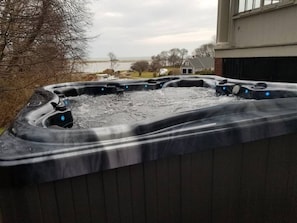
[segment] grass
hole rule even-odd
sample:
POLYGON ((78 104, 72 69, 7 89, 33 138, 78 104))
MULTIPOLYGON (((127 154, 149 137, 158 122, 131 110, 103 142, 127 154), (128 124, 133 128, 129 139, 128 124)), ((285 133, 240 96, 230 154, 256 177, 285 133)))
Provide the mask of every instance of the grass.
POLYGON ((215 74, 213 70, 206 70, 208 69, 201 71, 195 73, 195 74, 202 75, 215 74))
POLYGON ((0 135, 6 130, 4 128, 0 128, 0 135))
POLYGON ((139 76, 139 73, 135 71, 134 72, 130 72, 131 76, 133 79, 136 78, 154 78, 154 73, 152 72, 147 72, 149 71, 142 72, 141 76, 139 76))
MULTIPOLYGON (((139 76, 139 73, 135 71, 131 72, 130 71, 131 77, 132 78, 153 78, 158 76, 154 75, 154 72, 150 72, 148 71, 142 72, 141 76, 139 76)), ((179 68, 171 67, 166 67, 166 68, 171 75, 178 75, 180 74, 180 70, 179 68)))

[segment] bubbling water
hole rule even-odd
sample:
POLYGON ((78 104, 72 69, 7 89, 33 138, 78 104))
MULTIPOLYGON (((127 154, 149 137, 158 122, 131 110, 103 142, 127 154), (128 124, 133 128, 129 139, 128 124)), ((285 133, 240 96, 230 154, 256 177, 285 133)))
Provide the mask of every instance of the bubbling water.
POLYGON ((215 94, 215 90, 208 88, 195 87, 185 88, 172 88, 170 87, 157 90, 145 91, 126 92, 122 95, 111 94, 109 95, 94 96, 84 95, 69 98, 72 106, 72 112, 74 120, 74 124, 73 128, 90 128, 123 124, 132 124, 144 120, 155 118, 161 118, 167 115, 178 113, 221 104, 238 101, 240 100, 235 97, 222 96, 218 97, 215 94))

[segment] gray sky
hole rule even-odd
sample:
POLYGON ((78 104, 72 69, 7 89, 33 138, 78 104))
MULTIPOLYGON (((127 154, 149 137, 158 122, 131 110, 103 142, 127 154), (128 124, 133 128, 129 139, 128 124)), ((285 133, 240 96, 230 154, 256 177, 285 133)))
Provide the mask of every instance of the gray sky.
POLYGON ((93 12, 92 19, 93 24, 90 30, 90 35, 101 34, 98 38, 90 42, 89 47, 89 58, 102 58, 107 57, 108 52, 113 52, 118 58, 127 57, 149 57, 157 54, 164 50, 169 50, 173 48, 186 48, 190 53, 196 48, 203 44, 211 41, 216 32, 217 4, 217 0, 148 0, 144 1, 134 0, 92 0, 90 6, 91 11, 93 12))

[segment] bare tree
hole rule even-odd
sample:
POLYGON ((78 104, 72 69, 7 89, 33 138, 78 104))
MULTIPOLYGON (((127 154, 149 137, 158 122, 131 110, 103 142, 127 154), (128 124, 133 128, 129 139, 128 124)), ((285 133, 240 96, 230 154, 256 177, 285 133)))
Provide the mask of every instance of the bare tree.
POLYGON ((87 16, 83 0, 1 0, 0 6, 0 77, 21 72, 36 73, 51 73, 55 74, 72 68, 71 63, 81 59, 85 56, 86 43, 87 39, 85 35, 85 30, 88 24, 87 16))
POLYGON ((163 51, 159 54, 158 55, 160 58, 160 62, 162 65, 163 66, 167 66, 168 65, 168 61, 169 53, 168 51, 163 51))
MULTIPOLYGON (((194 56, 207 57, 214 57, 214 51, 215 43, 211 42, 210 43, 204 44, 200 46, 201 47, 195 49, 193 53, 194 56)), ((213 38, 214 40, 214 37, 213 38)))
POLYGON ((113 52, 109 52, 108 55, 110 62, 110 67, 113 71, 116 67, 118 62, 118 60, 116 56, 113 52))
POLYGON ((184 60, 188 53, 188 50, 184 48, 180 50, 180 66, 181 66, 184 60))
POLYGON ((159 54, 157 56, 153 56, 152 58, 153 62, 154 62, 158 61, 159 64, 164 67, 165 66, 173 66, 175 67, 180 66, 187 55, 188 54, 188 50, 184 48, 180 49, 178 48, 174 48, 168 51, 163 51, 159 54))
POLYGON ((181 50, 177 48, 174 48, 169 51, 169 55, 168 60, 169 64, 175 67, 175 66, 179 66, 181 62, 181 50))
POLYGON ((159 71, 162 66, 160 56, 152 56, 151 58, 152 60, 150 64, 150 70, 154 72, 155 72, 159 71))
POLYGON ((174 48, 170 50, 169 49, 168 54, 169 54, 168 61, 170 65, 175 66, 175 65, 179 59, 178 57, 179 51, 177 48, 174 48))
POLYGON ((142 72, 148 70, 149 66, 149 65, 148 61, 147 61, 141 60, 143 61, 137 61, 131 65, 131 69, 136 71, 140 74, 138 75, 141 76, 142 72))

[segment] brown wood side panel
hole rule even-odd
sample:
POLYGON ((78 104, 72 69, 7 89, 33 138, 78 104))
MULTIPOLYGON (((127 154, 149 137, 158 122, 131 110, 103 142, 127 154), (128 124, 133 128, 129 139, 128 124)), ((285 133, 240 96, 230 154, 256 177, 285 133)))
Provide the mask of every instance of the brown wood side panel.
POLYGON ((110 223, 116 223, 120 222, 120 214, 118 196, 118 190, 117 179, 116 170, 110 170, 103 172, 103 179, 104 191, 106 210, 107 222, 110 223))
POLYGON ((133 217, 133 222, 138 223, 142 223, 146 222, 146 217, 147 217, 146 213, 145 202, 144 178, 144 175, 143 164, 139 164, 141 165, 135 165, 130 167, 131 187, 132 197, 133 217))
POLYGON ((0 223, 1 223, 5 222, 3 221, 2 208, 0 206, 0 223))
POLYGON ((169 190, 168 169, 168 159, 162 159, 157 161, 157 203, 158 211, 157 209, 158 215, 158 222, 164 222, 168 221, 169 217, 169 193, 168 188, 169 190))
POLYGON ((288 188, 288 193, 287 193, 289 205, 290 206, 289 211, 289 221, 287 222, 293 223, 297 222, 297 134, 288 135, 286 141, 288 142, 288 146, 289 146, 291 150, 290 163, 289 171, 288 188))
POLYGON ((192 166, 191 169, 192 173, 191 174, 191 185, 192 201, 191 208, 192 222, 211 222, 211 211, 212 203, 211 205, 212 199, 211 201, 212 195, 212 173, 213 155, 213 151, 199 152, 201 153, 192 154, 191 159, 192 166))
POLYGON ((192 173, 191 168, 192 170, 191 159, 192 154, 189 154, 181 156, 181 222, 187 223, 188 222, 192 222, 191 214, 192 208, 192 200, 191 185, 192 173))
POLYGON ((147 223, 153 223, 157 222, 157 186, 156 161, 150 161, 152 162, 148 162, 144 163, 144 174, 145 190, 145 194, 146 210, 147 220, 146 218, 147 223))
POLYGON ((130 172, 129 167, 123 167, 125 168, 121 168, 117 169, 118 186, 119 202, 119 206, 121 223, 132 223, 133 221, 132 201, 131 196, 132 198, 131 189, 130 172))
POLYGON ((287 196, 288 190, 289 170, 290 166, 291 152, 292 143, 288 141, 288 137, 283 136, 270 139, 270 143, 268 160, 266 180, 265 203, 265 207, 264 211, 265 215, 265 222, 288 222, 289 210, 289 201, 287 196))
POLYGON ((91 221, 92 223, 103 222, 107 222, 106 217, 105 196, 104 198, 103 180, 102 173, 95 173, 97 174, 92 174, 87 176, 87 181, 89 197, 90 207, 91 221))
POLYGON ((14 202, 14 188, 12 187, 4 187, 0 189, 0 201, 1 217, 2 223, 13 223, 17 222, 16 215, 16 205, 14 202))
POLYGON ((236 145, 231 147, 220 149, 214 151, 213 182, 213 202, 212 219, 213 223, 219 222, 223 222, 234 223, 240 222, 238 217, 239 206, 240 202, 239 201, 240 185, 241 169, 242 149, 242 145, 236 145))
POLYGON ((74 203, 73 202, 71 180, 69 179, 65 179, 60 181, 55 182, 55 187, 57 199, 59 214, 60 219, 60 223, 63 223, 76 222, 75 215, 74 203))
POLYGON ((168 192, 169 208, 169 212, 168 221, 166 222, 177 223, 181 222, 181 177, 180 160, 180 156, 174 156, 176 157, 169 158, 168 161, 168 192))
POLYGON ((15 200, 17 216, 17 222, 27 223, 42 223, 43 221, 41 211, 41 205, 39 195, 38 186, 36 185, 28 185, 30 186, 18 187, 20 188, 15 188, 15 200))
POLYGON ((260 141, 246 144, 243 145, 243 157, 242 170, 241 183, 240 206, 239 214, 240 216, 240 222, 244 223, 248 223, 252 222, 257 223, 257 222, 262 223, 264 220, 264 202, 266 170, 269 142, 268 140, 264 140, 260 141))
POLYGON ((74 206, 76 221, 79 222, 90 223, 91 221, 90 209, 89 204, 89 199, 87 185, 86 180, 86 176, 79 176, 81 177, 76 177, 71 180, 74 206))
POLYGON ((56 194, 54 186, 54 183, 50 182, 50 183, 39 184, 40 201, 42 213, 43 221, 45 223, 59 223, 59 217, 58 206, 56 198, 56 194))
POLYGON ((297 218, 297 134, 293 134, 229 147, 172 157, 121 168, 59 181, 18 187, 1 187, 0 192, 0 223, 34 222, 49 223, 84 222, 88 223, 107 222, 136 222, 207 222, 216 223, 226 222, 230 223, 267 222, 282 222, 295 223, 297 218))

